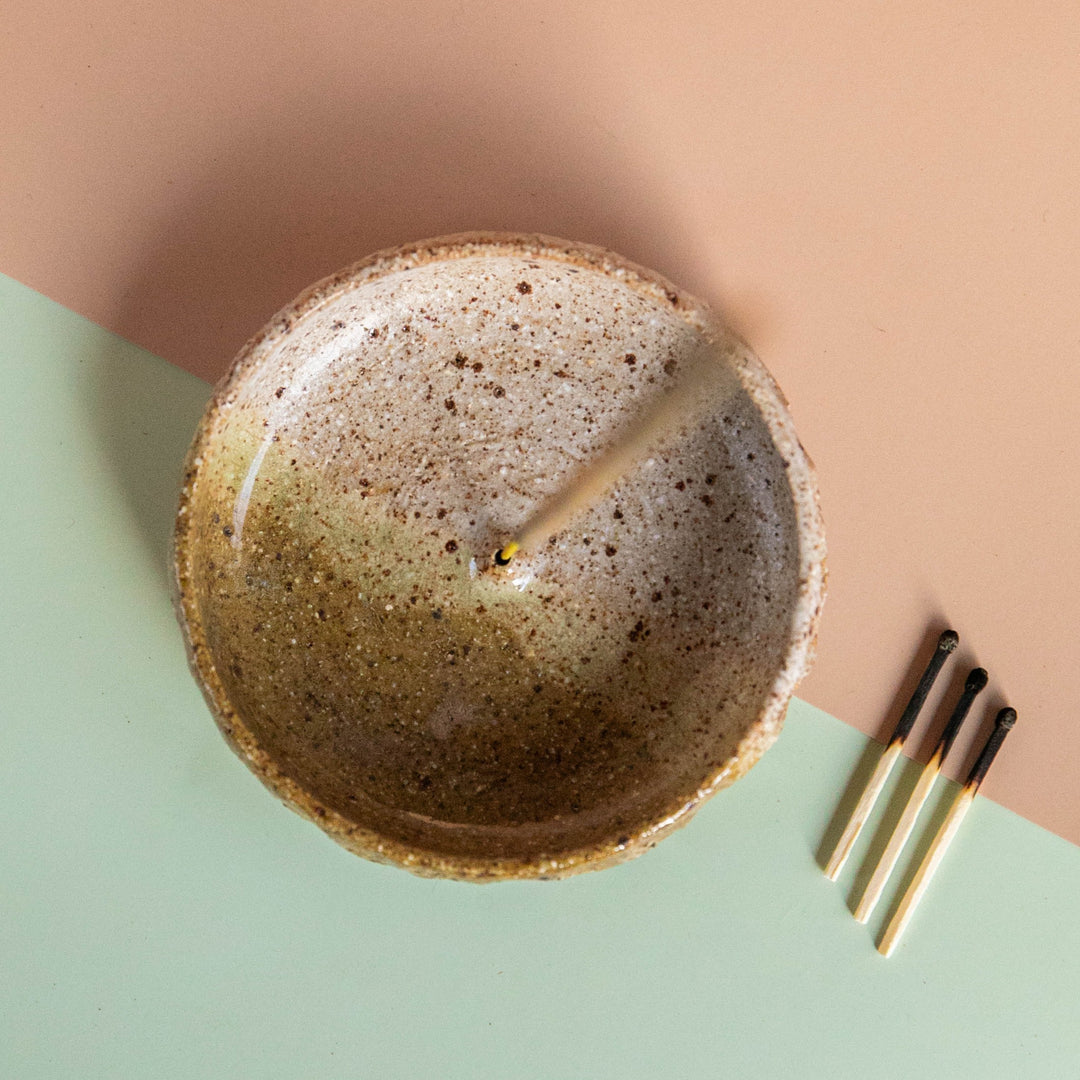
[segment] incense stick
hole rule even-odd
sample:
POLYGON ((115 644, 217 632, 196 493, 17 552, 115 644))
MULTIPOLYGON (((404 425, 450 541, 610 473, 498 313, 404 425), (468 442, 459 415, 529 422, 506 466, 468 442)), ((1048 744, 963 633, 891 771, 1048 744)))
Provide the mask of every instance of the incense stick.
MULTIPOLYGON (((663 439, 694 420, 696 409, 709 399, 710 392, 722 388, 725 397, 738 385, 733 373, 715 343, 705 340, 697 355, 682 359, 682 371, 672 387, 644 407, 610 445, 579 471, 539 508, 494 556, 495 565, 506 566, 517 553, 535 550, 561 529, 576 515, 591 505, 620 480, 648 451, 656 449, 663 439)), ((711 398, 714 404, 723 399, 711 398)))
POLYGON ((975 798, 976 793, 1001 745, 1016 721, 1016 711, 1007 707, 998 712, 994 728, 960 792, 955 799, 877 947, 886 958, 891 955, 975 798))
POLYGON ((975 668, 969 674, 963 691, 929 761, 925 766, 873 874, 864 891, 854 915, 857 922, 866 923, 876 905, 907 841, 957 734, 976 697, 986 685, 989 676, 983 668, 975 668))
POLYGON ((825 870, 826 876, 833 881, 837 879, 856 841, 901 753, 904 742, 911 730, 935 680, 948 655, 957 647, 959 639, 955 631, 947 630, 940 635, 935 651, 912 696, 898 722, 852 815, 839 839, 825 870))

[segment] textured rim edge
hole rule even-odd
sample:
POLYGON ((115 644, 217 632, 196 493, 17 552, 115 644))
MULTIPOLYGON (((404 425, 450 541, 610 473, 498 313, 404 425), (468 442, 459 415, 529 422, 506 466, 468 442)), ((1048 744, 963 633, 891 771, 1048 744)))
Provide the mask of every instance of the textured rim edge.
POLYGON ((593 268, 670 307, 704 333, 719 327, 708 307, 655 273, 601 248, 536 234, 474 232, 438 237, 378 252, 311 286, 284 308, 244 346, 211 396, 185 461, 173 543, 175 604, 184 635, 190 667, 226 740, 264 784, 296 812, 316 824, 347 849, 374 861, 394 864, 422 876, 472 881, 557 878, 610 866, 642 854, 675 829, 685 825, 704 801, 749 771, 779 735, 790 698, 812 663, 826 584, 824 532, 814 466, 797 438, 784 396, 768 371, 746 345, 723 330, 728 355, 742 384, 762 416, 786 468, 794 506, 799 547, 799 581, 786 654, 757 720, 732 757, 681 803, 621 844, 612 841, 572 851, 553 859, 517 860, 446 856, 391 840, 353 823, 321 804, 278 768, 233 710, 208 652, 191 583, 192 574, 190 505, 198 483, 203 453, 219 416, 234 403, 238 380, 259 367, 299 320, 343 293, 390 274, 432 262, 483 255, 512 254, 593 268))

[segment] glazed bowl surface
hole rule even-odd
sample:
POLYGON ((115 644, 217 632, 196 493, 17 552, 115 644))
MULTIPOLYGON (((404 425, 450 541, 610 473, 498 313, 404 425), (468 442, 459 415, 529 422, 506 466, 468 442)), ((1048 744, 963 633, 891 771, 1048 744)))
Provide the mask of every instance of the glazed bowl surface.
POLYGON ((479 233, 440 238, 377 254, 308 289, 247 344, 209 403, 187 459, 174 543, 178 609, 193 669, 225 738, 262 781, 287 804, 356 853, 427 875, 473 880, 563 876, 636 856, 688 819, 703 800, 744 773, 777 737, 790 695, 810 663, 824 591, 824 541, 814 474, 777 387, 760 362, 703 305, 655 274, 601 249, 540 236, 479 233), (723 370, 722 391, 693 411, 549 542, 497 569, 491 556, 532 512, 614 441, 706 351, 723 370))

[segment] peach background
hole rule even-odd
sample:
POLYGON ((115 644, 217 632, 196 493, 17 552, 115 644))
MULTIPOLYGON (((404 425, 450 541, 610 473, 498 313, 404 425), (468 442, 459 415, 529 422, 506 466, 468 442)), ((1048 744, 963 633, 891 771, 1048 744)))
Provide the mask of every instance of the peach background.
MULTIPOLYGON (((874 735, 886 735, 938 629, 951 622, 964 640, 952 687, 976 658, 993 676, 980 716, 1007 698, 1022 719, 983 790, 1033 820, 1080 843, 1080 701, 1078 512, 1080 508, 1080 7, 1074 3, 883 3, 705 2, 382 3, 304 2, 149 4, 8 0, 0 59, 0 269, 189 370, 213 380, 247 336, 306 284, 379 247, 469 227, 537 230, 603 244, 658 270, 727 311, 786 389, 804 441, 819 467, 831 547, 831 586, 816 671, 800 692, 810 701, 874 735)), ((915 732, 924 754, 930 709, 915 732)))

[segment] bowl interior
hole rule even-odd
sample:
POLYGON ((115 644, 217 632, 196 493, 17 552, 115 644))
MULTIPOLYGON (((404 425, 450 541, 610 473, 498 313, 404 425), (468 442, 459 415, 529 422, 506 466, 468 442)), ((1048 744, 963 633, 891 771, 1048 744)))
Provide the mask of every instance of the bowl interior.
POLYGON ((533 253, 489 251, 362 274, 302 305, 244 356, 214 399, 194 449, 178 535, 182 609, 198 670, 224 729, 272 787, 305 794, 304 807, 375 844, 452 860, 536 860, 625 845, 744 768, 776 734, 762 717, 791 647, 800 586, 799 526, 784 457, 733 367, 727 386, 542 548, 496 571, 490 557, 534 509, 620 433, 631 417, 678 378, 681 363, 704 348, 703 317, 628 274, 533 253))

